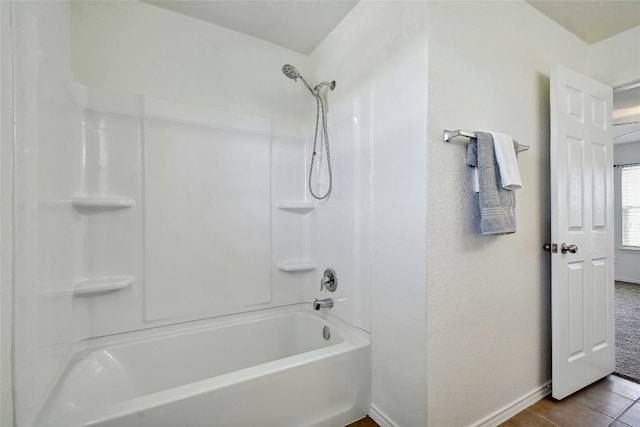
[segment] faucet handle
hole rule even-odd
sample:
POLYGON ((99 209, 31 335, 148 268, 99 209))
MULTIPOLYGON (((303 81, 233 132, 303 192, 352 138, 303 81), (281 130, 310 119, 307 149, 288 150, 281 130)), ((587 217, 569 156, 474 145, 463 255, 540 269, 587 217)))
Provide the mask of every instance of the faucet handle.
POLYGON ((324 272, 321 282, 320 290, 322 291, 325 287, 329 292, 333 292, 336 290, 338 281, 337 274, 333 268, 327 268, 324 272))

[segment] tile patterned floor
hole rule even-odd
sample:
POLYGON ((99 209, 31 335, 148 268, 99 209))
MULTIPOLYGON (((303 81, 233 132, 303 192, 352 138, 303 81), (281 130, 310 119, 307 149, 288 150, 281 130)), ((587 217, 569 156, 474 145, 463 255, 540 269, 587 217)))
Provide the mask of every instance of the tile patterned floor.
POLYGON ((640 427, 640 385, 613 375, 609 376, 561 401, 556 401, 549 396, 541 400, 502 424, 500 427, 640 427))

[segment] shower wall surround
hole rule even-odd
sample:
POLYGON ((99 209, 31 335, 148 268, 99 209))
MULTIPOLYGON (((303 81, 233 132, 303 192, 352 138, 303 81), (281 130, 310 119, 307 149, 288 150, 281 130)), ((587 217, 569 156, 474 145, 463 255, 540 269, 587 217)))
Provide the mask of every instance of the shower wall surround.
MULTIPOLYGON (((372 177, 372 136, 370 130, 371 99, 367 94, 332 103, 328 118, 334 186, 331 195, 327 200, 315 203, 317 207, 309 213, 308 226, 309 252, 321 271, 329 265, 338 273, 339 285, 335 292, 322 291, 321 298, 330 297, 337 301, 330 312, 355 326, 371 332, 370 319, 371 315, 372 245, 371 219, 372 199, 371 189, 372 177)), ((326 188, 328 181, 328 174, 322 156, 314 169, 314 179, 326 188)), ((305 300, 313 300, 318 294, 319 284, 313 283, 306 291, 305 300)), ((333 92, 329 97, 333 100, 333 92)))
POLYGON ((73 85, 69 64, 69 20, 67 8, 53 2, 16 2, 13 18, 15 59, 15 100, 14 243, 14 373, 15 407, 18 425, 23 425, 68 358, 74 341, 71 286, 83 273, 83 219, 70 208, 70 196, 80 181, 82 160, 82 112, 69 88, 73 85))
POLYGON ((336 141, 336 171, 344 184, 329 201, 322 204, 305 200, 305 156, 309 149, 308 126, 273 121, 258 117, 219 112, 143 97, 117 95, 90 89, 84 103, 84 187, 74 195, 77 212, 86 219, 86 268, 84 282, 113 280, 116 289, 106 295, 102 286, 93 297, 75 297, 76 316, 87 321, 76 322, 76 340, 148 327, 148 323, 163 324, 312 300, 317 297, 321 267, 331 265, 339 271, 341 285, 334 297, 337 302, 333 313, 357 326, 367 329, 369 324, 367 308, 355 310, 356 297, 370 299, 359 283, 367 283, 369 267, 368 203, 369 141, 361 129, 367 122, 359 112, 360 102, 338 109, 330 119, 330 134, 336 141), (134 284, 120 290, 116 283, 129 276, 134 284), (96 206, 84 206, 83 200, 103 200, 96 206), (121 201, 132 201, 123 207, 121 201))
MULTIPOLYGON (((84 339, 240 312, 304 302, 325 296, 318 290, 323 269, 330 266, 338 270, 340 284, 331 313, 360 328, 370 331, 370 174, 369 98, 356 96, 330 105, 329 124, 336 184, 331 198, 324 202, 311 201, 305 190, 313 127, 311 121, 278 118, 213 109, 76 83, 69 66, 69 8, 62 2, 15 3, 18 78, 16 82, 17 130, 16 179, 16 276, 15 280, 16 408, 18 425, 26 425, 64 366, 74 345, 84 339)), ((300 88, 287 84, 282 98, 272 96, 273 105, 297 99, 286 94, 300 88)), ((273 69, 273 82, 285 80, 278 67, 273 69)))
MULTIPOLYGON (((289 125, 290 135, 274 136, 270 119, 219 112, 137 96, 117 95, 88 89, 85 111, 85 187, 79 193, 90 199, 133 200, 132 206, 102 206, 77 208, 87 219, 87 279, 133 277, 134 285, 107 294, 76 299, 77 316, 88 321, 78 323, 77 339, 121 332, 148 327, 150 321, 154 324, 198 319, 302 301, 305 285, 313 272, 277 275, 276 261, 289 258, 286 234, 293 238, 293 251, 302 254, 305 248, 296 241, 306 234, 303 221, 281 222, 272 226, 271 190, 292 181, 290 173, 272 177, 270 172, 288 167, 284 164, 271 168, 272 156, 285 157, 280 151, 288 149, 286 141, 294 141, 304 148, 302 127, 289 125), (278 278, 275 286, 270 279, 272 274, 278 278), (119 315, 112 316, 116 307, 119 315)), ((297 195, 290 194, 290 200, 305 200, 301 184, 297 195)), ((305 157, 297 157, 298 172, 302 171, 305 157)), ((286 214, 274 207, 273 216, 286 214)), ((295 180, 304 181, 301 173, 295 180)))

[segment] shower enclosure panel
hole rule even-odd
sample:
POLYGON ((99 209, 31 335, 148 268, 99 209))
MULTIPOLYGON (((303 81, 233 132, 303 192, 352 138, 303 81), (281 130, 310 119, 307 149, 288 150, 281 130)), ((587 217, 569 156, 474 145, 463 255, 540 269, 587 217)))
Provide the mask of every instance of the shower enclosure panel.
POLYGON ((74 210, 86 220, 84 256, 85 266, 83 278, 74 284, 74 317, 80 321, 75 322, 77 340, 127 331, 140 322, 140 301, 142 297, 143 272, 141 180, 141 118, 138 113, 142 98, 138 96, 124 97, 137 107, 127 115, 121 107, 111 108, 122 112, 109 111, 104 103, 95 104, 95 93, 86 89, 78 103, 85 104, 83 122, 84 132, 82 156, 82 183, 76 191, 73 198, 74 210))
POLYGON ((308 127, 303 125, 295 125, 285 130, 279 129, 274 132, 271 155, 272 173, 272 250, 273 257, 272 274, 273 283, 279 285, 273 289, 286 290, 287 296, 297 296, 298 301, 304 301, 304 291, 311 283, 317 272, 317 263, 310 255, 309 226, 309 215, 317 205, 316 201, 310 201, 306 187, 306 157, 310 154, 308 127))
POLYGON ((249 132, 241 128, 221 128, 165 120, 145 119, 144 147, 145 153, 144 177, 145 185, 145 319, 149 321, 172 317, 214 316, 244 311, 247 307, 271 303, 270 154, 271 136, 267 133, 249 132))
POLYGON ((12 15, 15 46, 15 101, 14 240, 14 381, 16 418, 19 425, 25 425, 70 355, 74 340, 74 329, 72 313, 72 285, 82 275, 82 234, 84 219, 75 213, 69 197, 78 185, 80 176, 81 110, 74 101, 71 73, 67 62, 68 54, 68 20, 66 4, 14 2, 12 15))
MULTIPOLYGON (((363 95, 332 105, 328 118, 328 127, 331 144, 331 158, 333 173, 333 191, 328 199, 319 203, 317 208, 310 215, 310 228, 311 254, 322 270, 327 267, 335 268, 339 278, 339 286, 333 294, 324 289, 321 295, 316 287, 312 288, 312 297, 331 297, 336 302, 330 312, 350 324, 370 331, 370 313, 371 295, 370 291, 372 242, 371 233, 371 181, 372 165, 371 161, 372 147, 369 130, 371 126, 369 95, 363 95)), ((323 153, 318 152, 317 167, 311 180, 324 186, 328 185, 328 176, 323 153)))
POLYGON ((307 219, 278 209, 271 193, 278 199, 297 200, 304 195, 304 184, 297 179, 304 173, 304 133, 301 126, 253 116, 209 110, 152 98, 84 88, 77 97, 84 110, 84 143, 82 147, 82 180, 73 193, 74 213, 82 219, 86 236, 83 248, 85 269, 80 279, 75 281, 73 307, 77 340, 268 307, 303 302, 305 275, 281 273, 275 266, 282 257, 297 257, 308 252, 307 219))

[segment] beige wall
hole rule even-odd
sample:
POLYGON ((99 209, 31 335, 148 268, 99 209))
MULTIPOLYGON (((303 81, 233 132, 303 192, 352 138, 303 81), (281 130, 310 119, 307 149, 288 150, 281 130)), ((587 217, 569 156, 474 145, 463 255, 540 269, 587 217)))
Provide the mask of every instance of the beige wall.
POLYGON ((550 237, 549 160, 549 72, 554 64, 561 63, 585 74, 589 73, 588 46, 523 2, 429 2, 428 176, 427 207, 427 425, 459 426, 474 425, 546 383, 550 378, 550 257, 540 247, 550 237), (504 236, 482 236, 479 232, 473 194, 469 190, 464 146, 442 142, 442 130, 457 128, 472 130, 497 130, 508 134, 532 148, 520 155, 519 163, 524 185, 517 193, 518 233, 504 236))

